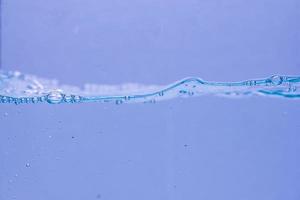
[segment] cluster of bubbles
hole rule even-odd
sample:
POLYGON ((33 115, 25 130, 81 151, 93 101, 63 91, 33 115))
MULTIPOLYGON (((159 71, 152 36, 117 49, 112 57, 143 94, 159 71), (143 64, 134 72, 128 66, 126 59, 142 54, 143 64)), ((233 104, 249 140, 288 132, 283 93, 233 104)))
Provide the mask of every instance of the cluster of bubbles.
POLYGON ((66 95, 58 91, 51 91, 48 95, 36 97, 20 97, 20 98, 5 96, 0 95, 0 103, 13 103, 18 105, 19 104, 24 104, 33 103, 33 104, 37 103, 41 103, 46 102, 50 104, 70 103, 80 103, 82 99, 82 97, 78 95, 66 95))
POLYGON ((51 104, 57 104, 65 102, 63 103, 77 103, 81 102, 82 98, 81 96, 77 95, 70 95, 62 94, 64 93, 60 90, 52 90, 46 97, 46 101, 51 104))
POLYGON ((204 95, 239 96, 259 95, 270 96, 279 96, 289 98, 300 98, 299 88, 300 86, 300 77, 284 76, 275 75, 268 78, 262 79, 249 80, 238 82, 210 82, 197 78, 187 78, 164 87, 157 88, 150 86, 137 87, 137 85, 126 85, 126 87, 101 85, 93 85, 92 89, 87 89, 81 90, 77 87, 68 86, 68 87, 58 85, 58 82, 34 77, 15 72, 16 73, 0 73, 0 103, 12 103, 16 104, 41 103, 57 104, 66 103, 97 102, 115 102, 116 105, 133 102, 154 103, 158 101, 180 97, 187 97, 204 95), (108 89, 111 94, 107 95, 98 94, 105 90, 106 93, 108 89), (134 92, 133 87, 143 91, 134 92), (148 90, 149 88, 156 89, 152 91, 148 90), (119 92, 125 94, 120 96, 119 92), (113 95, 115 91, 117 95, 113 95), (120 90, 115 88, 121 88, 120 90))

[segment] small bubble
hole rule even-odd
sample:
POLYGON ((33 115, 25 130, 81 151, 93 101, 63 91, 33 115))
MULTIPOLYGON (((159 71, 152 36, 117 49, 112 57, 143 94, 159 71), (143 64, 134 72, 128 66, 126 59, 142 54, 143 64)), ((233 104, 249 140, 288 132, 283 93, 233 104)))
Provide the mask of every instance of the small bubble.
POLYGON ((26 165, 26 167, 30 167, 30 163, 26 163, 25 167, 26 165))
POLYGON ((156 102, 156 100, 155 99, 152 99, 144 101, 145 105, 146 103, 155 104, 156 102))
POLYGON ((179 93, 184 94, 188 93, 187 92, 186 90, 180 90, 179 93))
POLYGON ((124 102, 121 100, 117 100, 114 102, 118 105, 122 104, 124 102))
POLYGON ((7 117, 8 115, 8 113, 6 111, 4 114, 4 117, 7 117))
POLYGON ((16 105, 17 105, 21 103, 21 100, 16 98, 15 97, 14 102, 16 105))
POLYGON ((273 85, 279 85, 283 82, 283 78, 281 76, 275 75, 271 77, 270 80, 273 85))
POLYGON ((73 102, 76 102, 77 103, 81 101, 81 97, 77 95, 72 95, 73 102))
POLYGON ((297 88, 298 87, 291 85, 293 84, 289 84, 288 91, 289 92, 296 92, 297 88))
POLYGON ((31 103, 37 103, 38 101, 38 97, 33 97, 31 101, 33 102, 31 103))
POLYGON ((47 101, 47 96, 40 96, 42 97, 38 97, 38 101, 41 102, 47 101))
POLYGON ((0 99, 2 103, 6 103, 7 101, 7 97, 3 96, 1 96, 1 99, 0 99))
POLYGON ((257 84, 256 81, 257 80, 250 80, 246 82, 246 85, 251 86, 255 86, 257 84))
POLYGON ((193 96, 194 94, 194 92, 190 91, 188 93, 189 96, 193 96))
POLYGON ((164 96, 164 92, 162 90, 160 93, 159 91, 159 96, 164 96))
POLYGON ((55 91, 51 91, 47 96, 47 102, 51 104, 58 104, 62 102, 63 98, 63 96, 62 92, 58 90, 53 90, 55 91))
POLYGON ((64 97, 64 101, 68 103, 72 102, 72 96, 70 95, 65 95, 64 97))
POLYGON ((128 101, 131 99, 131 96, 124 96, 124 98, 127 102, 128 101))

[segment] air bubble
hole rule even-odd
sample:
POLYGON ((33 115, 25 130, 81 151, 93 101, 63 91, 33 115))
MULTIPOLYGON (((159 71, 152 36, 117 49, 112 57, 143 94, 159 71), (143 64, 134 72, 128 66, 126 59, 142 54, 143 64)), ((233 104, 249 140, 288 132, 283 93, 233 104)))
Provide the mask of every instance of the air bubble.
POLYGON ((283 80, 283 78, 281 76, 275 75, 271 77, 270 76, 270 80, 273 85, 278 85, 282 84, 283 80))
POLYGON ((78 103, 81 101, 81 97, 77 95, 72 95, 72 101, 78 103))
POLYGON ((68 103, 72 102, 72 96, 70 95, 65 95, 64 97, 64 101, 68 103))
POLYGON ((246 85, 251 86, 255 86, 257 84, 256 80, 250 80, 246 82, 246 85))
POLYGON ((37 103, 39 101, 38 98, 39 97, 33 97, 32 99, 32 103, 37 103))
POLYGON ((24 75, 19 72, 7 72, 7 73, 0 71, 0 104, 8 103, 17 104, 42 103, 46 102, 51 104, 70 103, 101 102, 112 102, 118 104, 130 102, 136 103, 141 102, 151 102, 151 98, 157 101, 182 97, 209 95, 232 96, 236 95, 240 96, 251 95, 280 96, 286 98, 295 98, 300 99, 300 76, 281 76, 275 75, 267 78, 234 82, 221 82, 205 81, 198 78, 187 78, 167 86, 157 85, 151 85, 147 86, 138 84, 112 85, 89 85, 83 89, 75 86, 60 86, 57 81, 42 79, 29 75, 24 75), (64 91, 57 89, 61 87, 64 91))
POLYGON ((122 104, 124 102, 121 100, 117 100, 114 102, 118 105, 122 104))
POLYGON ((127 102, 128 101, 131 99, 131 96, 124 96, 124 98, 127 102))
POLYGON ((156 100, 155 99, 151 99, 143 102, 146 104, 146 103, 155 104, 156 102, 156 100))
POLYGON ((162 91, 160 91, 159 94, 159 96, 164 96, 164 92, 162 91))
POLYGON ((63 99, 63 95, 60 90, 53 90, 55 91, 51 91, 47 96, 47 102, 51 104, 57 104, 61 103, 63 99))

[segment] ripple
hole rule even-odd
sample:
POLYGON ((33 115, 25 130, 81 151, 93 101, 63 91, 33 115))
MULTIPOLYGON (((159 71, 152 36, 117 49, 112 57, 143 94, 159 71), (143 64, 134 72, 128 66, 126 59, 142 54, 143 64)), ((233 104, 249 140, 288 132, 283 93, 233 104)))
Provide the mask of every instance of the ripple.
POLYGON ((0 71, 0 103, 5 104, 9 103, 20 104, 26 104, 47 103, 51 104, 74 103, 97 102, 107 103, 110 102, 118 105, 126 103, 154 103, 159 101, 177 98, 186 98, 209 95, 228 97, 237 97, 258 96, 272 97, 276 96, 288 99, 300 99, 300 94, 299 90, 300 84, 300 76, 286 76, 274 75, 268 78, 247 80, 238 82, 209 82, 196 77, 192 77, 186 78, 169 85, 146 85, 133 83, 129 83, 120 85, 108 85, 86 84, 82 87, 59 84, 56 80, 45 79, 31 75, 23 74, 19 72, 6 72, 0 71))

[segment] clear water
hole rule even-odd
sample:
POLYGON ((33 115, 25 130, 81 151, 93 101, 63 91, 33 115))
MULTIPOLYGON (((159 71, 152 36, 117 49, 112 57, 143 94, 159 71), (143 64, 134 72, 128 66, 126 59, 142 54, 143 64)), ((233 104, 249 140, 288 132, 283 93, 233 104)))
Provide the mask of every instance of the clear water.
POLYGON ((58 81, 39 78, 31 75, 22 74, 19 72, 2 72, 0 75, 0 103, 12 103, 16 104, 25 103, 37 103, 46 102, 51 104, 70 103, 101 102, 115 102, 116 104, 144 102, 145 103, 153 103, 158 101, 182 97, 186 97, 208 95, 214 95, 232 97, 240 97, 253 95, 270 96, 275 96, 287 98, 300 98, 299 85, 300 87, 300 77, 294 76, 280 76, 276 75, 263 79, 256 79, 238 82, 209 82, 196 78, 186 78, 182 80, 166 86, 133 84, 115 85, 105 85, 87 84, 82 88, 74 86, 60 85, 58 81))

